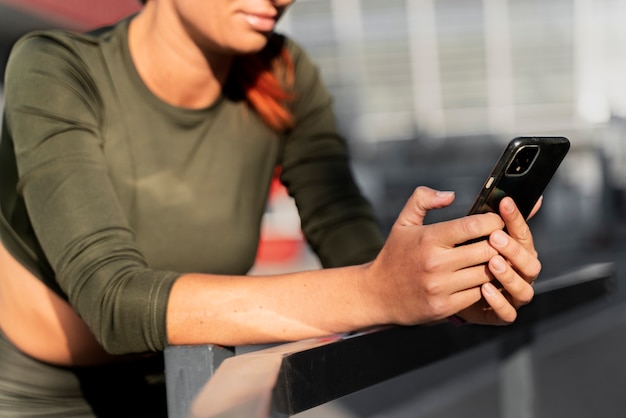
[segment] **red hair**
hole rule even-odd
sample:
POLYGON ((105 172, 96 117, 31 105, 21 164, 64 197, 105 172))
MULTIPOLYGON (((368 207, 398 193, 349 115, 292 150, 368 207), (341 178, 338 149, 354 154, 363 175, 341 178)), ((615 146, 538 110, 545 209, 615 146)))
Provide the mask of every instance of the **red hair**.
POLYGON ((236 57, 233 64, 233 81, 242 89, 246 99, 269 127, 279 132, 283 132, 293 127, 295 122, 293 115, 286 105, 294 96, 289 90, 293 86, 294 76, 294 68, 292 59, 284 44, 284 38, 274 34, 269 40, 267 45, 263 50, 256 54, 245 55, 236 57))

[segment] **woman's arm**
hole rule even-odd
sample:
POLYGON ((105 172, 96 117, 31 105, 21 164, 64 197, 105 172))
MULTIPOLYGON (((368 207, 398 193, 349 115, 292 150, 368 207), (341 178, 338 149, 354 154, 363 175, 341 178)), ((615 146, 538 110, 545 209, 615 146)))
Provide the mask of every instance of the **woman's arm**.
MULTIPOLYGON (((483 266, 498 254, 487 240, 460 247, 455 245, 472 238, 498 233, 505 225, 499 216, 492 214, 483 214, 425 226, 422 221, 427 211, 449 205, 454 197, 449 193, 441 193, 421 186, 413 194, 397 220, 382 251, 372 263, 356 266, 312 271, 269 277, 241 277, 198 275, 184 275, 174 284, 168 304, 167 325, 169 341, 173 344, 213 343, 223 345, 233 345, 293 340, 355 330, 372 325, 389 324, 418 324, 445 318, 481 300, 481 286, 492 279, 483 266)), ((492 298, 494 315, 507 315, 511 305, 492 298)), ((517 286, 522 278, 518 277, 512 280, 517 286)))
MULTIPOLYGON (((56 33, 30 35, 16 43, 7 66, 5 90, 6 127, 2 141, 13 145, 11 158, 15 159, 18 181, 14 185, 3 184, 4 192, 17 196, 24 205, 8 216, 20 224, 23 241, 40 248, 54 275, 51 279, 56 280, 68 301, 106 350, 116 354, 160 350, 166 345, 165 313, 169 291, 179 272, 150 270, 139 247, 111 180, 103 149, 105 140, 102 133, 103 105, 93 73, 84 59, 90 45, 80 51, 73 39, 56 33)), ((102 72, 107 68, 101 61, 90 63, 102 72)))
POLYGON ((320 260, 324 267, 337 267, 371 261, 382 248, 384 238, 372 207, 359 188, 352 171, 347 144, 337 130, 332 98, 322 80, 316 67, 303 50, 287 39, 287 45, 295 65, 294 101, 290 103, 297 124, 283 139, 279 163, 282 168, 281 179, 296 202, 301 220, 302 229, 309 244, 320 260))

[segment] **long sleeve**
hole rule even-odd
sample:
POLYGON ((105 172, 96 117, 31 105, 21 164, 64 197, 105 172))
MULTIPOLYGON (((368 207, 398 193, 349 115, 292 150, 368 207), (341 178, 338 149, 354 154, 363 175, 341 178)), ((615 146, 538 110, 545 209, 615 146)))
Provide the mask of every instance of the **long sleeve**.
POLYGON ((6 141, 11 141, 14 149, 19 179, 16 192, 23 199, 33 229, 59 285, 72 305, 108 352, 114 353, 135 352, 163 349, 166 341, 165 316, 168 292, 178 273, 150 270, 136 244, 109 177, 103 151, 101 102, 93 81, 80 56, 62 43, 41 36, 28 38, 17 44, 8 63, 6 75, 6 141))
POLYGON ((320 77, 316 68, 309 60, 305 53, 292 45, 291 49, 296 69, 296 102, 293 107, 297 125, 286 137, 282 158, 282 180, 294 198, 299 211, 305 236, 325 267, 329 267, 361 263, 372 260, 381 248, 384 241, 371 206, 357 186, 350 165, 345 141, 337 132, 331 98, 320 77))

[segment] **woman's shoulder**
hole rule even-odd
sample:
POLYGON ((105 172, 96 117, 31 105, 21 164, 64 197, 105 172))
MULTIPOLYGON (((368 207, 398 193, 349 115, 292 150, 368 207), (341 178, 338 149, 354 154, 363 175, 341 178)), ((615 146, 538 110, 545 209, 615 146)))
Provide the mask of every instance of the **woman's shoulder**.
MULTIPOLYGON (((108 70, 104 56, 104 46, 116 30, 112 28, 83 34, 57 29, 34 31, 23 36, 14 44, 5 68, 5 111, 8 115, 14 110, 36 107, 42 109, 47 108, 59 112, 59 103, 68 104, 68 100, 61 100, 60 97, 76 99, 86 109, 85 102, 99 107, 101 99, 101 86, 108 81, 105 74, 108 70)), ((72 113, 81 106, 78 104, 71 108, 72 113)))
POLYGON ((21 69, 25 66, 34 65, 36 64, 42 68, 47 64, 47 59, 52 56, 58 56, 64 60, 73 51, 72 33, 55 29, 53 30, 43 30, 31 32, 19 38, 12 48, 7 65, 8 72, 14 67, 21 69))
POLYGON ((75 32, 61 29, 52 29, 32 31, 24 35, 17 40, 12 49, 12 54, 24 51, 32 53, 36 53, 44 51, 48 48, 53 48, 56 46, 62 46, 69 49, 74 49, 82 45, 87 46, 94 46, 98 44, 102 38, 108 36, 113 27, 109 27, 100 29, 96 31, 84 33, 75 32))
POLYGON ((70 62, 77 58, 83 58, 91 51, 96 51, 100 48, 102 43, 107 41, 121 31, 117 29, 123 22, 117 25, 100 28, 91 32, 82 33, 59 29, 37 30, 24 35, 16 41, 12 48, 7 65, 13 65, 17 62, 19 66, 36 64, 39 68, 46 68, 47 60, 59 60, 59 62, 70 62))

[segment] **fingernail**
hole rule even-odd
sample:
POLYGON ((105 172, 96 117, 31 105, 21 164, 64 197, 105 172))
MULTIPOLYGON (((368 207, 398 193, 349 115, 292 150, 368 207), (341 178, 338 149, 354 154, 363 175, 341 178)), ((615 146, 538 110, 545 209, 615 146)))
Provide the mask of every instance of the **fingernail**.
POLYGON ((507 212, 510 213, 514 211, 515 206, 512 200, 513 199, 508 198, 507 199, 503 199, 503 205, 502 203, 503 208, 502 209, 507 212))
POLYGON ((490 283, 484 283, 482 287, 484 292, 488 295, 492 296, 493 295, 496 293, 496 290, 494 286, 490 283))
POLYGON ((502 231, 495 231, 491 236, 491 242, 496 245, 496 246, 501 247, 505 246, 508 242, 508 236, 502 231))
POLYGON ((456 193, 452 191, 437 191, 436 194, 438 197, 445 198, 452 196, 456 193))
POLYGON ((506 270, 506 266, 503 260, 499 257, 495 257, 491 259, 491 265, 494 272, 498 273, 502 273, 506 270))

